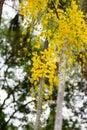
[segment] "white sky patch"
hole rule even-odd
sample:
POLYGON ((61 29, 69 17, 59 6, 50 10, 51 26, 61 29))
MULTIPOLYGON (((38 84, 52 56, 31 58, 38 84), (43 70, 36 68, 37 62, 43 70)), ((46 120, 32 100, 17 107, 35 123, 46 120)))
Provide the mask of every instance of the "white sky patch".
POLYGON ((4 60, 1 56, 0 58, 0 68, 2 68, 4 64, 4 60))
POLYGON ((15 104, 11 103, 12 98, 11 100, 12 96, 11 97, 7 102, 6 100, 6 104, 10 104, 8 105, 7 105, 6 109, 4 111, 5 114, 7 114, 6 118, 6 122, 13 113, 14 111, 14 105, 15 104))
POLYGON ((5 65, 1 68, 0 73, 0 79, 3 79, 5 75, 4 74, 5 70, 6 72, 7 66, 8 65, 5 65))
POLYGON ((14 75, 14 80, 17 81, 18 80, 19 81, 23 81, 24 78, 26 74, 27 73, 23 72, 23 67, 20 67, 16 66, 15 68, 10 68, 9 67, 8 72, 12 72, 14 75))
POLYGON ((17 13, 19 8, 19 0, 15 0, 15 4, 14 5, 14 1, 10 0, 5 0, 3 7, 2 18, 6 19, 5 20, 5 24, 9 25, 9 19, 10 21, 13 17, 14 19, 14 17, 17 13))
POLYGON ((19 127, 21 123, 23 124, 20 120, 16 119, 11 121, 14 125, 14 126, 18 127, 18 130, 22 130, 23 129, 19 127))
POLYGON ((2 104, 4 100, 7 96, 7 94, 5 90, 0 89, 0 104, 2 104))
POLYGON ((4 61, 4 57, 0 57, 0 87, 1 89, 3 82, 5 85, 5 82, 3 81, 5 78, 5 73, 4 73, 6 70, 8 66, 4 64, 5 60, 4 61))
POLYGON ((69 119, 70 116, 74 116, 74 114, 73 114, 71 109, 66 108, 66 106, 65 107, 64 105, 62 114, 64 118, 65 119, 69 119))

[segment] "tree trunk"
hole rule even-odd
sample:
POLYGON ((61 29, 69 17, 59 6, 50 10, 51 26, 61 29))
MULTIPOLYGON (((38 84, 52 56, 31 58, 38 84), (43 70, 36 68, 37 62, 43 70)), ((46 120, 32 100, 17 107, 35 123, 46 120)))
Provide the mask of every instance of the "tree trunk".
POLYGON ((40 120, 40 119, 42 111, 42 107, 43 97, 43 92, 42 94, 43 90, 42 85, 44 81, 44 79, 43 77, 40 81, 40 86, 39 95, 38 93, 39 100, 37 102, 37 109, 36 120, 34 128, 34 130, 39 130, 40 128, 40 123, 41 125, 40 120))
POLYGON ((87 97, 87 60, 86 58, 85 69, 83 73, 83 77, 85 78, 84 86, 85 90, 85 94, 87 97))
POLYGON ((59 81, 58 88, 57 101, 56 115, 55 119, 55 123, 54 130, 62 130, 62 114, 63 100, 64 96, 65 84, 66 70, 66 54, 62 54, 61 63, 60 61, 59 70, 59 75, 58 76, 60 80, 59 81))
POLYGON ((5 0, 0 0, 0 25, 1 23, 1 18, 3 5, 5 0))
MULTIPOLYGON (((85 69, 83 73, 83 77, 85 78, 84 86, 85 90, 85 94, 87 97, 87 59, 86 57, 85 69)), ((81 7, 82 11, 84 11, 86 19, 86 23, 87 21, 87 0, 81 0, 81 7)))

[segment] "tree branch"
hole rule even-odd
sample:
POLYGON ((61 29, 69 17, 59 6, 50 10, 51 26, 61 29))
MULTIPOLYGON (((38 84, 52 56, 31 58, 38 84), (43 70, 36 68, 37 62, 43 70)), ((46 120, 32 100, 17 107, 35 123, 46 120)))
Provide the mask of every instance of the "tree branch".
POLYGON ((52 4, 54 8, 57 18, 59 19, 59 16, 57 10, 53 1, 51 1, 52 4))
POLYGON ((12 113, 12 114, 7 121, 3 124, 1 129, 0 130, 4 130, 4 129, 12 118, 13 118, 15 114, 18 110, 19 109, 23 109, 21 108, 25 107, 30 103, 36 100, 32 100, 26 103, 27 104, 22 105, 12 113))

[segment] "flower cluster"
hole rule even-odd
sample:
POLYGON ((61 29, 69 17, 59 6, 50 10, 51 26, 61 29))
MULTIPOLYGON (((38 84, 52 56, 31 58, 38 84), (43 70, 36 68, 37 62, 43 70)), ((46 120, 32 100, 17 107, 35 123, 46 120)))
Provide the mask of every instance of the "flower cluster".
POLYGON ((67 66, 68 65, 72 64, 75 60, 75 56, 73 55, 77 54, 73 52, 75 52, 79 53, 84 51, 86 48, 84 47, 87 47, 87 27, 86 23, 84 19, 84 16, 81 10, 79 9, 74 0, 72 0, 70 7, 67 8, 66 11, 62 11, 64 10, 58 8, 57 4, 58 4, 56 0, 55 1, 52 6, 52 2, 47 0, 24 0, 21 4, 20 10, 21 9, 20 13, 27 19, 27 21, 31 20, 31 28, 32 26, 36 26, 37 23, 37 30, 38 32, 38 25, 42 26, 41 27, 40 33, 39 37, 37 32, 36 36, 36 45, 32 48, 37 48, 38 51, 34 51, 32 55, 34 55, 33 56, 32 60, 33 64, 31 72, 32 72, 31 79, 31 83, 33 83, 35 87, 35 90, 39 91, 38 90, 38 84, 40 83, 40 79, 43 78, 45 78, 45 82, 43 86, 45 91, 47 88, 52 94, 54 82, 57 82, 58 80, 58 75, 56 75, 56 69, 58 72, 58 69, 56 63, 58 64, 60 61, 62 56, 62 52, 66 54, 64 55, 67 55, 67 60, 70 62, 67 62, 67 66), (40 39, 42 38, 43 40, 48 39, 49 43, 48 49, 47 47, 45 50, 44 48, 42 52, 41 45, 43 44, 40 39))
POLYGON ((58 59, 55 49, 54 51, 50 45, 48 48, 49 49, 44 49, 44 51, 41 51, 39 55, 36 51, 34 52, 33 53, 33 57, 32 59, 33 63, 33 67, 31 71, 32 73, 31 82, 35 85, 33 86, 38 87, 39 82, 40 84, 40 79, 43 78, 45 78, 45 82, 46 81, 43 86, 44 89, 48 89, 48 93, 49 93, 51 94, 53 90, 53 85, 57 83, 58 82, 57 73, 57 67, 56 63, 58 63, 59 57, 58 59))

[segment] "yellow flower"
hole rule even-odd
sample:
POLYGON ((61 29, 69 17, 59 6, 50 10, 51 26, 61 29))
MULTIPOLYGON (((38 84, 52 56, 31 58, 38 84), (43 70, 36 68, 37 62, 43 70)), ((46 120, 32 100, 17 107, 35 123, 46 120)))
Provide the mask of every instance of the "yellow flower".
POLYGON ((22 35, 27 35, 25 34, 27 33, 25 29, 22 33, 22 35))
POLYGON ((49 98, 49 96, 47 95, 44 97, 47 101, 49 98))

